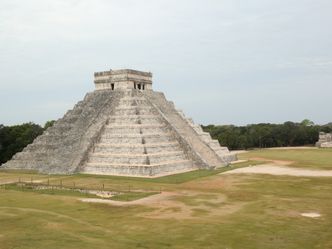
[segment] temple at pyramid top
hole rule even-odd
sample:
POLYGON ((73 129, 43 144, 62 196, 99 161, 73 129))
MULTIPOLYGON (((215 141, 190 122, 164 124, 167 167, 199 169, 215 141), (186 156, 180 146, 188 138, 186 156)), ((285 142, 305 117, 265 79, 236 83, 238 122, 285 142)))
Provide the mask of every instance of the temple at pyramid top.
POLYGON ((113 70, 112 69, 108 71, 98 72, 94 72, 94 81, 96 90, 102 90, 109 89, 113 90, 120 89, 129 89, 148 90, 152 90, 152 72, 146 72, 129 69, 113 70))

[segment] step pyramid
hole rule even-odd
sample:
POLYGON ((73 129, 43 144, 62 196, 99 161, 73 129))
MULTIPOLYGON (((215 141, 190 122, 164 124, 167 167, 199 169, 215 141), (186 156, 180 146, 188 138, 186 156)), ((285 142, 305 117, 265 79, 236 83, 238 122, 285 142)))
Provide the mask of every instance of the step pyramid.
POLYGON ((155 177, 200 169, 213 169, 227 165, 237 158, 225 147, 221 147, 218 141, 213 139, 190 119, 185 117, 182 111, 177 110, 172 102, 168 101, 163 93, 152 91, 152 74, 138 71, 125 69, 95 73, 95 80, 96 90, 90 93, 61 119, 56 122, 54 126, 49 128, 31 144, 26 147, 22 152, 18 153, 8 162, 1 167, 9 169, 19 169, 36 170, 42 173, 53 174, 69 174, 76 173, 148 177, 155 177))

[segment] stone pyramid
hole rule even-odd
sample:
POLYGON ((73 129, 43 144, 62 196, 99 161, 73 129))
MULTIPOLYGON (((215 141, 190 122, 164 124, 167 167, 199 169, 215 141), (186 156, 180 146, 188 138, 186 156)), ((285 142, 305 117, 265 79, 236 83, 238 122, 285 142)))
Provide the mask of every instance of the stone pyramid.
POLYGON ((225 147, 220 147, 218 140, 212 140, 209 134, 203 131, 201 127, 195 124, 180 111, 176 110, 174 104, 166 99, 163 93, 152 91, 152 73, 126 69, 124 70, 113 70, 95 73, 95 81, 96 90, 90 93, 62 118, 49 128, 31 144, 21 152, 17 154, 9 161, 2 168, 36 170, 42 173, 53 174, 67 174, 78 173, 148 177, 155 177, 200 169, 212 169, 228 165, 236 157, 225 147))

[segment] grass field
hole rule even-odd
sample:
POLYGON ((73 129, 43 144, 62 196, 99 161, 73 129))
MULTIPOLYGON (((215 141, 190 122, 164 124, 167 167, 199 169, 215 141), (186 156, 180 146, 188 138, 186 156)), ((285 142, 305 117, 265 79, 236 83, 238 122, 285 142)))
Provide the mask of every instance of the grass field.
POLYGON ((312 149, 275 149, 255 150, 248 152, 250 153, 240 154, 239 157, 241 159, 265 158, 268 159, 277 160, 294 161, 290 166, 298 167, 302 167, 320 169, 332 169, 332 149, 318 149, 313 147, 312 149))
MULTIPOLYGON (((116 206, 98 203, 86 203, 79 200, 80 196, 23 191, 19 189, 0 188, 0 249, 18 248, 22 249, 55 248, 90 248, 127 248, 177 248, 278 249, 283 248, 296 249, 332 248, 332 178, 313 178, 260 175, 224 175, 216 174, 228 169, 216 171, 201 171, 154 179, 82 175, 66 176, 49 176, 20 172, 0 172, 0 182, 21 181, 35 181, 57 185, 83 187, 90 189, 98 189, 102 188, 125 192, 120 199, 129 203, 131 196, 129 191, 138 191, 144 198, 144 192, 162 192, 167 197, 158 199, 159 194, 151 195, 151 204, 116 206), (322 214, 320 218, 307 218, 300 215, 306 212, 316 212, 322 214)), ((273 160, 291 160, 296 167, 304 167, 332 169, 331 150, 284 150, 273 150, 255 151, 241 155, 241 158, 265 158, 273 160)), ((256 164, 261 162, 252 161, 231 167, 233 168, 256 164)))

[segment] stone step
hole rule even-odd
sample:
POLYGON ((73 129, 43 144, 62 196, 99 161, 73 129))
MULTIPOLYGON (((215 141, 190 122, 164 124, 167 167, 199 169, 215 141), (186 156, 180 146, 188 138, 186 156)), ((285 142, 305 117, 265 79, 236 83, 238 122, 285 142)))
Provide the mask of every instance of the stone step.
POLYGON ((135 158, 139 157, 139 158, 148 156, 149 157, 169 156, 176 155, 181 155, 184 153, 181 151, 177 151, 173 152, 166 152, 150 154, 142 154, 124 153, 117 154, 115 153, 93 153, 92 156, 109 157, 117 157, 121 158, 122 157, 131 158, 135 158))
POLYGON ((170 142, 174 142, 174 138, 169 135, 166 133, 153 133, 149 134, 149 133, 142 134, 136 133, 138 134, 131 134, 125 133, 121 134, 117 134, 113 133, 115 134, 103 134, 100 140, 100 143, 115 144, 122 144, 126 143, 131 144, 143 144, 143 139, 145 144, 156 143, 170 142))
POLYGON ((119 105, 114 109, 117 110, 138 110, 136 109, 141 110, 149 110, 153 109, 150 105, 142 106, 129 106, 123 105, 119 105))
POLYGON ((160 124, 160 121, 156 119, 149 119, 151 120, 145 119, 141 119, 137 118, 135 119, 110 119, 110 122, 113 123, 124 125, 137 124, 141 124, 146 125, 151 124, 149 125, 156 124, 154 125, 160 124))
POLYGON ((138 114, 135 114, 131 115, 112 115, 111 118, 134 118, 138 117, 143 118, 158 118, 159 116, 155 114, 148 114, 142 115, 138 114))
POLYGON ((160 120, 157 119, 159 118, 154 117, 146 118, 138 116, 134 117, 128 117, 125 116, 121 117, 111 117, 108 121, 112 124, 126 125, 133 124, 142 124, 146 125, 150 124, 153 125, 160 124, 160 120))
POLYGON ((124 137, 150 137, 167 136, 171 136, 171 134, 169 132, 165 131, 161 132, 154 132, 150 133, 148 132, 143 134, 139 133, 132 134, 128 133, 127 134, 117 133, 105 133, 101 136, 107 138, 124 137))
MULTIPOLYGON (((59 151, 59 149, 49 151, 42 149, 38 151, 33 151, 33 156, 30 150, 27 149, 14 155, 14 157, 18 158, 18 156, 20 160, 30 160, 33 158, 37 161, 41 160, 41 158, 46 159, 44 158, 48 158, 50 154, 55 151, 59 151)), ((63 152, 62 155, 63 158, 71 154, 70 152, 63 152)))
POLYGON ((226 148, 227 152, 229 150, 225 147, 221 147, 218 142, 218 144, 213 143, 209 143, 209 146, 213 149, 217 151, 218 150, 225 150, 226 148))
POLYGON ((141 144, 130 144, 126 143, 122 144, 110 144, 100 143, 95 146, 106 147, 148 147, 146 148, 155 147, 160 147, 175 146, 179 144, 175 141, 176 142, 169 142, 159 143, 141 144))
POLYGON ((125 155, 119 156, 112 155, 112 156, 103 155, 99 153, 92 153, 89 158, 88 163, 94 163, 99 164, 99 163, 118 164, 134 164, 149 165, 149 161, 146 155, 141 156, 129 157, 125 157, 125 155))
POLYGON ((147 100, 145 98, 137 96, 126 96, 120 99, 122 100, 119 101, 130 101, 128 100, 142 101, 147 100))
POLYGON ((148 101, 145 99, 122 99, 120 102, 119 106, 145 106, 149 105, 148 101))
POLYGON ((135 153, 144 153, 145 151, 148 153, 154 153, 169 152, 176 151, 180 150, 179 144, 176 142, 169 142, 165 143, 143 144, 113 144, 101 143, 97 145, 96 146, 94 150, 95 153, 101 152, 103 153, 107 152, 118 153, 124 153, 128 152, 135 153))
POLYGON ((174 161, 175 160, 183 160, 185 159, 185 155, 180 151, 177 151, 173 152, 166 152, 151 154, 134 154, 130 153, 124 154, 102 153, 92 153, 89 158, 89 163, 110 163, 131 164, 142 164, 146 165, 159 163, 170 160, 174 161))
POLYGON ((184 153, 182 152, 184 151, 174 151, 172 152, 163 152, 147 154, 148 155, 150 164, 157 164, 162 163, 166 161, 173 161, 182 160, 186 160, 188 159, 184 153))
POLYGON ((178 160, 176 161, 169 161, 158 164, 149 165, 139 164, 122 164, 92 163, 87 163, 83 170, 83 173, 90 174, 112 175, 127 176, 153 177, 161 176, 171 174, 195 170, 196 168, 190 160, 178 160))
MULTIPOLYGON (((114 144, 98 144, 94 149, 93 153, 126 153, 143 154, 145 151, 146 150, 143 144, 134 144, 134 146, 114 146, 114 144)), ((120 144, 118 145, 122 145, 124 144, 120 144)))
POLYGON ((134 128, 136 127, 128 128, 123 128, 117 127, 119 128, 115 128, 107 129, 105 130, 105 134, 139 134, 154 133, 158 133, 160 134, 165 133, 165 130, 161 128, 134 128))
POLYGON ((165 130, 165 126, 157 126, 157 125, 154 127, 150 125, 150 126, 139 125, 135 126, 133 125, 129 126, 127 125, 121 126, 117 125, 119 126, 110 127, 106 127, 105 130, 105 134, 140 134, 153 133, 157 133, 162 134, 166 132, 165 130))
POLYGON ((135 96, 126 96, 120 99, 122 100, 119 101, 128 100, 147 100, 143 97, 135 96))
POLYGON ((115 123, 105 126, 105 134, 133 134, 140 133, 138 134, 151 133, 163 133, 165 130, 166 126, 162 124, 157 123, 155 124, 124 124, 115 123))
POLYGON ((155 110, 151 109, 140 109, 132 108, 130 109, 123 109, 115 110, 114 114, 117 115, 136 115, 134 114, 147 115, 154 114, 155 112, 155 110))
POLYGON ((163 128, 167 127, 163 124, 124 124, 112 123, 105 126, 106 129, 122 128, 126 129, 127 128, 163 128))

